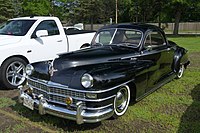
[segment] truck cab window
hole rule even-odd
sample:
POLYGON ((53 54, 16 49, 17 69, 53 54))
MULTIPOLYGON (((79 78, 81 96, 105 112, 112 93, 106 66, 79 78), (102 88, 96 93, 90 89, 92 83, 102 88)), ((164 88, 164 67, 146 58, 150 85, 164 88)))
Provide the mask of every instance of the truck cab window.
POLYGON ((34 32, 32 36, 35 37, 36 37, 36 31, 41 30, 47 30, 48 32, 48 36, 59 35, 60 33, 57 25, 55 21, 53 20, 44 20, 46 21, 42 21, 37 27, 34 32))

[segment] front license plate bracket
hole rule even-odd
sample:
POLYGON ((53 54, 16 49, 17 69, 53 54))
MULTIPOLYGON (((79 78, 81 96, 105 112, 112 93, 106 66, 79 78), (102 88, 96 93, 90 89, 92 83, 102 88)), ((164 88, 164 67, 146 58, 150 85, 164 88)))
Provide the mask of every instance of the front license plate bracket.
POLYGON ((34 110, 34 100, 32 98, 28 97, 27 98, 25 97, 23 101, 23 105, 28 108, 32 110, 34 110))

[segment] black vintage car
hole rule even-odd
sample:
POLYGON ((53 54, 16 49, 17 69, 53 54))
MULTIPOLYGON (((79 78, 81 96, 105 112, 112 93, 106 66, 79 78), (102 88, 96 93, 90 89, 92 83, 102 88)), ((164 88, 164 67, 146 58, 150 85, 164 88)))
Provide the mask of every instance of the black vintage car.
POLYGON ((96 34, 89 48, 85 48, 81 50, 59 55, 59 57, 52 61, 40 62, 27 65, 26 69, 27 77, 27 85, 20 87, 19 101, 23 103, 23 105, 33 110, 38 109, 40 114, 50 114, 67 119, 76 120, 77 124, 86 123, 92 123, 101 121, 110 117, 116 118, 123 115, 126 111, 130 102, 134 102, 139 100, 166 83, 175 78, 181 78, 185 69, 189 63, 187 52, 184 48, 180 47, 173 42, 167 40, 163 31, 156 26, 144 24, 119 24, 102 27, 96 34))

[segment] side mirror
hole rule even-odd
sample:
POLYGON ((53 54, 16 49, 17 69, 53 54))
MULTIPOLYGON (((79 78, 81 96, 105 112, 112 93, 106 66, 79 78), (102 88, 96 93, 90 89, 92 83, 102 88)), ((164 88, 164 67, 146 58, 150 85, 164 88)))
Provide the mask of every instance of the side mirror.
POLYGON ((36 30, 36 35, 38 38, 48 36, 48 31, 46 30, 38 30, 37 32, 36 30))

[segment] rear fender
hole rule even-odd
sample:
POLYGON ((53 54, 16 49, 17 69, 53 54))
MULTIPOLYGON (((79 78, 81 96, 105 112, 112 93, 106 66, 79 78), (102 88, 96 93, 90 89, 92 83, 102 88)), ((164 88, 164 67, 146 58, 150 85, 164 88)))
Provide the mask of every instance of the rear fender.
POLYGON ((188 62, 187 50, 183 48, 179 47, 178 47, 175 52, 174 57, 172 68, 174 72, 178 72, 180 67, 180 65, 184 65, 185 67, 186 68, 189 63, 188 64, 189 60, 188 62))

